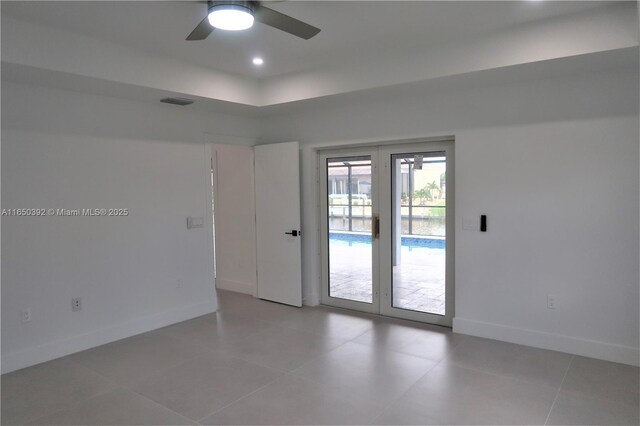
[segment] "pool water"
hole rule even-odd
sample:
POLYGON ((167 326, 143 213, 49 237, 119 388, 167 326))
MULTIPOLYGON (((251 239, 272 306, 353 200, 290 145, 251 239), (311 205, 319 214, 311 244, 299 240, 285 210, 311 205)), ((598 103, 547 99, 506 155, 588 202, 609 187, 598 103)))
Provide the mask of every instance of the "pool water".
MULTIPOLYGON (((401 236, 401 245, 410 249, 415 248, 421 248, 446 249, 446 243, 445 239, 441 238, 417 237, 415 236, 401 236)), ((329 232, 329 238, 332 243, 339 241, 348 243, 350 247, 354 244, 371 244, 372 238, 370 234, 351 233, 339 232, 329 232)))

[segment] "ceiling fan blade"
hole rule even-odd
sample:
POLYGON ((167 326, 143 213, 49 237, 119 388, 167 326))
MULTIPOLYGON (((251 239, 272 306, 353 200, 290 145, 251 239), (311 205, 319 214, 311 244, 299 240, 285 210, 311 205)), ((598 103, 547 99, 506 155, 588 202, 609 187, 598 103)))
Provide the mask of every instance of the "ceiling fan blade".
POLYGON ((208 22, 208 17, 205 17, 188 36, 186 40, 190 41, 197 40, 205 40, 214 29, 208 22))
POLYGON ((258 4, 254 12, 254 18, 259 22, 281 30, 306 40, 311 38, 320 32, 320 29, 306 23, 298 20, 289 16, 268 8, 258 4))

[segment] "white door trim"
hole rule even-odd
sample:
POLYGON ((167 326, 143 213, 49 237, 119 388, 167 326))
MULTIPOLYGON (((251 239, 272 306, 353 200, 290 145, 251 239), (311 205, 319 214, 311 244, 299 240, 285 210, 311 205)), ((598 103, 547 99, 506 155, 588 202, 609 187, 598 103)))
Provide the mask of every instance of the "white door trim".
POLYGON ((204 143, 205 159, 205 167, 206 173, 205 182, 207 190, 206 193, 207 206, 205 214, 205 232, 207 233, 208 255, 208 276, 211 284, 210 288, 212 300, 216 300, 216 305, 215 309, 217 310, 216 281, 215 277, 216 273, 215 268, 215 250, 213 213, 212 208, 214 194, 217 194, 216 186, 217 184, 216 170, 214 167, 216 160, 216 154, 212 143, 204 143), (213 171, 213 182, 211 181, 212 177, 212 169, 213 171))

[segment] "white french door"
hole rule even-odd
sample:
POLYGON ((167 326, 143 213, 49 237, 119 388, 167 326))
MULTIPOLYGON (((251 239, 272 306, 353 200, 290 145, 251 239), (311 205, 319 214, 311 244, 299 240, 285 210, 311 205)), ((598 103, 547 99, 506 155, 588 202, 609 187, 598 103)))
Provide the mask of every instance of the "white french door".
POLYGON ((454 311, 453 224, 453 141, 445 141, 358 149, 325 151, 319 155, 321 207, 322 304, 442 325, 451 326, 454 311))
POLYGON ((324 304, 378 314, 380 305, 379 264, 376 260, 379 256, 379 221, 377 185, 374 181, 378 165, 378 149, 358 149, 324 153, 320 155, 321 167, 321 209, 322 227, 321 250, 323 262, 322 296, 320 301, 324 304))

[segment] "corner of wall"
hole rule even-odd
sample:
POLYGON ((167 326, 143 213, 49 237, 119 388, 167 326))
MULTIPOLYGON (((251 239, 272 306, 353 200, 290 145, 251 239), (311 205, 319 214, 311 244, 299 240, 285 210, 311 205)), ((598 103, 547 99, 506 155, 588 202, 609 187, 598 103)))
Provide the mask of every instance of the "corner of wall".
POLYGON ((221 278, 216 278, 216 288, 222 290, 231 291, 250 295, 255 296, 257 292, 256 287, 256 283, 247 282, 243 282, 234 280, 221 278))

